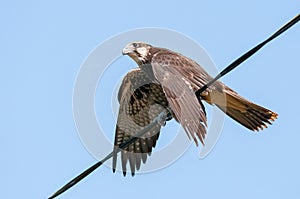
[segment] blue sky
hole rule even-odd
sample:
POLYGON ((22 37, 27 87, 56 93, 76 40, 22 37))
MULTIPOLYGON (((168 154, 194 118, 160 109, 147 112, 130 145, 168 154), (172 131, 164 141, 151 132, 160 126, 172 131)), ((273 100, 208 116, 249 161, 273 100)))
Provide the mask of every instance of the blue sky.
MULTIPOLYGON (((205 48, 219 70, 223 68, 240 55, 264 39, 293 17, 299 13, 300 1, 253 1, 226 1, 217 3, 210 1, 185 1, 178 3, 171 1, 139 1, 121 2, 109 1, 105 2, 87 1, 83 2, 63 1, 12 1, 2 2, 0 8, 1 35, 0 39, 1 71, 0 75, 1 97, 1 113, 0 138, 1 164, 0 168, 1 184, 1 198, 46 198, 68 181, 96 161, 87 151, 80 141, 73 119, 72 102, 73 88, 76 77, 82 63, 95 47, 112 36, 124 31, 146 27, 158 27, 171 29, 182 33, 190 37, 205 48)), ((299 81, 300 23, 267 46, 257 54, 223 79, 225 83, 245 97, 277 112, 280 116, 274 125, 258 134, 250 132, 226 117, 221 137, 210 155, 204 159, 199 159, 199 149, 192 145, 182 157, 167 168, 151 173, 123 178, 120 173, 113 174, 109 167, 102 167, 75 187, 64 194, 59 198, 133 198, 129 196, 148 198, 194 197, 211 198, 296 198, 300 195, 299 126, 299 81)), ((123 57, 119 62, 133 64, 127 57, 123 57)), ((114 128, 114 120, 106 123, 108 128, 114 128)), ((108 83, 107 90, 114 90, 113 86, 108 83)), ((100 114, 98 119, 107 117, 100 114)), ((165 139, 162 132, 161 139, 165 139)))

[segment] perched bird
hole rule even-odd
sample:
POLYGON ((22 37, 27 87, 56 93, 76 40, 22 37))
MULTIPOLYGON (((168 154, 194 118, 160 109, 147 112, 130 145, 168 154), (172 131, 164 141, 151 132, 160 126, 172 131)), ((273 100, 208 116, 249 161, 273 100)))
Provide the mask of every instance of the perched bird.
MULTIPOLYGON (((139 67, 129 72, 124 78, 118 93, 118 100, 120 105, 115 134, 113 162, 113 171, 115 171, 117 159, 117 149, 119 145, 123 143, 136 133, 148 125, 164 110, 168 111, 169 115, 169 119, 173 118, 182 125, 189 138, 192 138, 197 146, 199 141, 204 145, 207 123, 205 109, 201 99, 212 105, 219 107, 222 111, 248 129, 255 131, 261 130, 277 118, 277 114, 265 108, 246 100, 237 93, 219 81, 216 82, 198 96, 194 93, 211 80, 213 79, 201 66, 191 59, 180 54, 164 48, 158 48, 142 42, 134 42, 127 45, 123 50, 123 55, 128 55, 137 63, 139 67)), ((122 168, 124 176, 126 175, 126 167, 128 160, 132 175, 140 168, 141 162, 145 163, 148 155, 151 155, 152 148, 155 147, 160 131, 161 125, 157 125, 144 135, 121 151, 122 168)))

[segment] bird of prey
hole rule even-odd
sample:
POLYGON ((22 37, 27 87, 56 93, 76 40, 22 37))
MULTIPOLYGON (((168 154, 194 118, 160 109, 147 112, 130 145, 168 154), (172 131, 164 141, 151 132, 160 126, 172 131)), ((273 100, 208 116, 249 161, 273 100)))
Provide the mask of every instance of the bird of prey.
MULTIPOLYGON (((117 149, 119 145, 123 143, 136 133, 148 125, 165 109, 169 114, 168 120, 173 118, 180 123, 190 139, 191 137, 198 147, 198 140, 204 145, 207 123, 205 108, 201 101, 203 100, 212 105, 215 105, 233 119, 248 129, 255 131, 261 130, 277 118, 277 114, 274 112, 251 102, 242 97, 236 92, 219 81, 217 81, 207 89, 200 96, 196 96, 195 92, 211 80, 213 79, 201 66, 191 59, 179 53, 163 48, 155 47, 142 42, 134 42, 127 45, 123 50, 123 55, 128 55, 137 63, 139 67, 129 72, 124 78, 118 93, 118 100, 120 105, 115 134, 113 162, 113 171, 115 171, 117 159, 117 149)), ((144 135, 128 146, 121 151, 121 158, 123 174, 126 175, 126 166, 129 161, 130 168, 132 175, 140 168, 141 162, 145 163, 148 155, 151 155, 152 148, 155 147, 160 131, 161 125, 157 125, 144 135)))

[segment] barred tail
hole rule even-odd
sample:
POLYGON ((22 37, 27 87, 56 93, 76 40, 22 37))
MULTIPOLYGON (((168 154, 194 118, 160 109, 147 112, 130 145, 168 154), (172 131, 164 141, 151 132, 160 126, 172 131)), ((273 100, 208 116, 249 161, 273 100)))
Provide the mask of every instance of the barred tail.
POLYGON ((207 100, 210 103, 216 104, 221 110, 233 119, 242 125, 251 130, 256 131, 263 130, 263 128, 267 128, 267 124, 270 124, 277 118, 278 114, 272 111, 251 102, 245 99, 239 95, 234 91, 227 87, 225 89, 221 94, 219 91, 213 91, 210 96, 211 99, 207 100), (222 97, 223 99, 219 98, 222 97))

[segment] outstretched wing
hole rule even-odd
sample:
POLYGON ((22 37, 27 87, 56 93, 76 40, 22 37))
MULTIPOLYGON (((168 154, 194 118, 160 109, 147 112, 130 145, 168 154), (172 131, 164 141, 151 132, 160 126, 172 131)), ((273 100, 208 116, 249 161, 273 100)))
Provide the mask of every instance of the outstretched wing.
POLYGON ((169 105, 173 112, 175 117, 185 130, 188 136, 193 138, 197 146, 198 145, 197 136, 203 145, 206 132, 207 123, 205 110, 201 101, 196 98, 195 91, 204 85, 210 77, 202 68, 197 65, 197 63, 177 53, 165 49, 161 49, 153 55, 151 62, 153 73, 158 82, 161 84, 167 98, 169 105))
MULTIPOLYGON (((114 145, 115 145, 114 151, 116 151, 119 145, 123 143, 152 122, 163 110, 168 108, 168 102, 160 84, 152 82, 143 71, 139 69, 134 69, 127 74, 124 78, 118 94, 119 105, 120 104, 116 128, 114 145)), ((157 125, 140 138, 121 151, 121 157, 123 174, 126 175, 126 167, 128 160, 132 175, 140 168, 141 162, 146 163, 147 155, 151 155, 152 149, 156 144, 157 139, 158 139, 161 126, 157 125)), ((117 160, 117 153, 114 153, 113 158, 113 171, 115 171, 117 160)))

